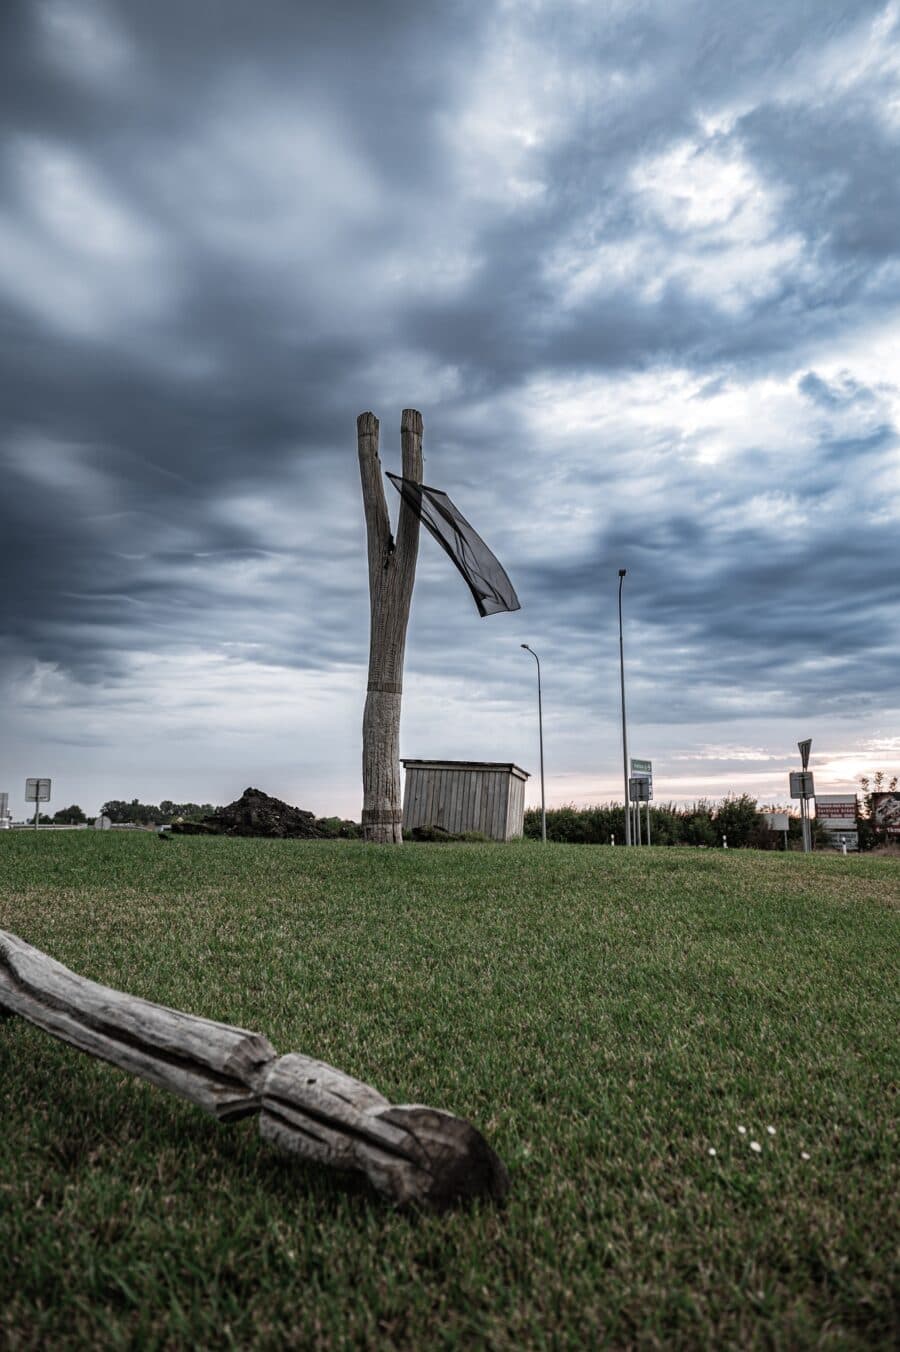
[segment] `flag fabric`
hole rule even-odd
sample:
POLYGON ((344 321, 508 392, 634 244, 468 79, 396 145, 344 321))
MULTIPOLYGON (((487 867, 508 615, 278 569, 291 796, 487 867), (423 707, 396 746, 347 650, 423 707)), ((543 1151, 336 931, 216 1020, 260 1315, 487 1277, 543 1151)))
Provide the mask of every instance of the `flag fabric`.
POLYGON ((449 556, 466 581, 481 616, 520 609, 520 603, 508 575, 493 553, 444 492, 388 472, 387 477, 449 556))

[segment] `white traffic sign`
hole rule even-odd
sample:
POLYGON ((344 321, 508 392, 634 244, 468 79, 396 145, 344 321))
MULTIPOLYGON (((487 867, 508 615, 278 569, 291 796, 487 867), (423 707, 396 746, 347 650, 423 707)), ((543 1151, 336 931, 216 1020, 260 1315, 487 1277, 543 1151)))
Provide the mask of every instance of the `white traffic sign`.
POLYGON ((51 778, 26 778, 26 785, 25 800, 31 802, 43 802, 50 801, 51 795, 51 778))

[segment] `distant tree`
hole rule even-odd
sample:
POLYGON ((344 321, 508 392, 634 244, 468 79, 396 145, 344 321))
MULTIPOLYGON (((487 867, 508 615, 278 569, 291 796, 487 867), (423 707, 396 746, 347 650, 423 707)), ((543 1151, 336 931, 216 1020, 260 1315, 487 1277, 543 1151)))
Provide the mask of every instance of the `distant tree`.
POLYGON ((87 819, 86 815, 78 805, 73 805, 59 810, 53 816, 53 822, 56 824, 67 824, 74 825, 86 823, 87 819))
POLYGON ((721 843, 721 836, 726 836, 729 848, 764 848, 768 846, 768 828, 754 798, 745 793, 738 796, 731 795, 725 798, 716 811, 714 819, 715 831, 719 839, 716 843, 721 843))
POLYGON ((182 818, 186 820, 200 820, 221 810, 219 807, 210 803, 200 804, 193 802, 178 803, 171 800, 162 800, 159 806, 160 821, 169 822, 177 818, 182 818))
POLYGON ((187 820, 200 820, 219 811, 219 807, 210 803, 199 804, 194 802, 177 803, 172 800, 164 799, 159 805, 142 803, 136 798, 129 801, 123 800, 108 800, 101 809, 101 814, 109 817, 111 822, 119 824, 167 824, 176 818, 183 818, 187 820))
POLYGON ((142 804, 136 798, 128 802, 121 800, 110 800, 101 807, 100 814, 108 817, 111 822, 119 824, 139 824, 143 825, 158 824, 163 820, 159 806, 150 804, 142 804))
POLYGON ((896 774, 888 778, 885 772, 879 769, 871 774, 858 776, 863 796, 863 808, 858 825, 859 845, 863 851, 885 843, 887 836, 885 830, 877 828, 874 819, 874 795, 883 792, 896 792, 898 785, 898 778, 896 774))
POLYGON ((883 792, 893 792, 897 790, 898 784, 898 775, 894 775, 888 780, 884 770, 877 770, 871 775, 859 775, 859 782, 863 795, 864 815, 871 819, 874 813, 874 805, 873 798, 875 794, 883 792))
POLYGON ((721 844, 721 840, 717 836, 713 818, 713 807, 705 800, 701 800, 684 812, 682 843, 689 845, 710 847, 721 844))
POLYGON ((674 804, 668 803, 652 807, 650 815, 651 821, 651 842, 655 845, 676 845, 682 843, 683 835, 683 823, 682 816, 674 804))

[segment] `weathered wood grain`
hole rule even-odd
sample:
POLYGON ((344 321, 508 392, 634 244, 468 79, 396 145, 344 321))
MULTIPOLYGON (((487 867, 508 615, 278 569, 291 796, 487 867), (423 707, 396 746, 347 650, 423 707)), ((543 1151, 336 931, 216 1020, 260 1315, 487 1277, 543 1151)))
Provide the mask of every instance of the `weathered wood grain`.
POLYGON ((168 1008, 106 987, 80 976, 16 936, 0 930, 0 1016, 17 1014, 64 1042, 185 1097, 223 1122, 259 1112, 261 1136, 283 1149, 320 1164, 363 1172, 378 1191, 399 1205, 417 1203, 439 1208, 479 1195, 502 1200, 510 1186, 505 1166, 473 1125, 450 1114, 418 1105, 395 1106, 371 1087, 322 1062, 297 1053, 280 1056, 263 1035, 168 1008))
MULTIPOLYGON (((375 415, 368 411, 357 418, 358 455, 366 526, 370 600, 370 649, 367 696, 363 716, 363 798, 362 823, 364 840, 379 843, 402 843, 402 811, 400 787, 399 739, 405 642, 417 560, 420 517, 405 500, 401 499, 396 543, 391 533, 379 456, 379 423, 375 415)), ((422 416, 417 410, 404 409, 401 422, 402 476, 419 484, 422 480, 422 416)))
POLYGON ((472 1125, 449 1114, 418 1105, 393 1106, 372 1088, 319 1061, 294 1053, 281 1057, 269 1071, 264 1084, 260 1130, 265 1139, 327 1165, 364 1171, 376 1188, 399 1204, 418 1202, 440 1207, 483 1194, 500 1200, 509 1189, 505 1167, 472 1125))
POLYGON ((261 1072, 278 1054, 262 1035, 161 1006, 98 984, 76 974, 12 934, 0 931, 0 1004, 75 1047, 186 1098, 221 1120, 232 1120, 260 1110, 261 1072))

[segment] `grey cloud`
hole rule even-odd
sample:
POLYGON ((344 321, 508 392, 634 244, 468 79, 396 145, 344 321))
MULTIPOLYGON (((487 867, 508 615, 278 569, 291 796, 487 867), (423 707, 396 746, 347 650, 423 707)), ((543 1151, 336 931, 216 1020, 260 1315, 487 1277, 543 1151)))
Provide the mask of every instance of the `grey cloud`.
POLYGON ((400 406, 424 407, 428 477, 452 492, 504 561, 526 605, 521 619, 477 623, 464 590, 424 542, 408 658, 414 672, 484 680, 501 700, 515 700, 529 675, 509 669, 521 623, 560 653, 572 709, 595 707, 594 675, 612 689, 615 661, 610 582, 622 560, 629 566, 629 616, 642 635, 636 678, 648 708, 655 688, 673 721, 726 716, 726 698, 743 689, 748 720, 770 712, 773 689, 839 710, 892 697, 897 649, 894 520, 859 497, 857 476, 877 475, 897 452, 892 399, 859 371, 836 376, 820 351, 893 316, 897 303, 898 138, 883 115, 879 82, 822 95, 807 75, 824 45, 848 41, 884 9, 877 3, 761 4, 746 12, 710 2, 611 7, 372 4, 341 6, 218 4, 93 7, 115 37, 105 73, 59 41, 61 14, 77 24, 91 5, 4 6, 0 67, 8 135, 0 155, 6 236, 34 266, 27 277, 0 269, 2 552, 1 628, 16 659, 46 662, 88 685, 125 680, 133 652, 223 651, 236 642, 260 665, 341 672, 365 660, 367 608, 354 443, 354 414, 371 406, 382 416, 385 465, 395 465, 400 406), (694 377, 693 411, 767 374, 800 390, 816 427, 816 448, 777 470, 777 448, 764 440, 715 471, 691 460, 693 414, 674 408, 671 427, 617 429, 612 446, 561 429, 545 445, 533 425, 534 388, 679 368, 694 377), (743 278, 730 305, 697 275, 741 254, 740 237, 707 231, 635 185, 635 169, 682 141, 749 166, 774 202, 755 242, 779 252, 768 287, 743 278), (559 492, 595 511, 616 503, 609 528, 558 536, 538 566, 528 544, 547 535, 545 512, 559 492), (740 519, 745 505, 762 491, 796 493, 803 528, 740 519), (607 263, 582 291, 566 292, 567 263, 589 266, 602 248, 607 263), (627 491, 636 472, 662 493, 635 504, 627 491), (50 179, 28 177, 43 153, 50 179), (640 240, 636 266, 617 263, 640 240))

